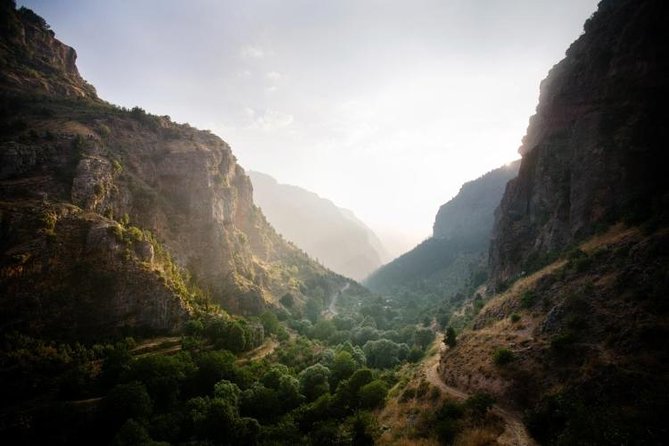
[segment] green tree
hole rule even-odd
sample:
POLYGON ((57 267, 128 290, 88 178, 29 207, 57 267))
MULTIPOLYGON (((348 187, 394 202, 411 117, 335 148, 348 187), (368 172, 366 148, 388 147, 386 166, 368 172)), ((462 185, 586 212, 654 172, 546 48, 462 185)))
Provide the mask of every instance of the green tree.
POLYGON ((279 330, 280 326, 279 320, 274 312, 267 310, 261 314, 260 319, 264 329, 266 335, 277 334, 279 330))
POLYGON ((322 319, 316 322, 311 331, 312 337, 324 341, 334 334, 336 330, 335 326, 333 322, 329 320, 322 319))
POLYGON ((128 419, 122 426, 115 436, 111 444, 113 446, 139 446, 144 445, 148 446, 153 443, 149 435, 143 426, 133 419, 128 419))
POLYGON ((196 364, 198 368, 193 378, 196 391, 201 394, 206 394, 211 392, 215 384, 222 380, 229 380, 235 382, 237 379, 237 368, 234 363, 236 359, 230 352, 224 351, 201 352, 195 359, 196 364))
POLYGON ((260 383, 256 383, 242 393, 240 408, 243 415, 252 417, 262 421, 268 421, 274 419, 281 411, 281 407, 277 393, 274 389, 269 389, 260 383))
POLYGON ((408 346, 405 344, 399 344, 383 338, 376 341, 370 341, 366 343, 363 349, 369 366, 377 368, 390 368, 399 364, 401 360, 407 357, 409 352, 408 346))
POLYGON ((299 374, 300 390, 302 394, 306 397, 308 401, 313 401, 329 391, 329 382, 330 370, 321 364, 315 364, 306 368, 299 374))
POLYGON ((446 337, 445 335, 444 343, 451 348, 455 347, 457 343, 457 340, 455 331, 453 327, 449 326, 446 331, 446 337))
POLYGON ((435 337, 435 333, 431 329, 427 328, 420 328, 415 331, 414 338, 415 342, 420 348, 424 350, 431 344, 435 337))
POLYGON ((340 351, 335 356, 333 360, 331 369, 332 373, 330 379, 333 389, 336 388, 339 382, 350 377, 354 373, 357 368, 356 362, 355 361, 350 353, 346 351, 340 351))
POLYGON ((299 406, 303 402, 304 398, 300 393, 300 382, 294 377, 289 375, 285 375, 280 378, 278 387, 277 388, 277 395, 284 411, 289 411, 299 406))
POLYGON ((375 380, 361 387, 358 392, 359 402, 361 408, 369 409, 373 409, 383 404, 388 392, 388 387, 386 383, 380 380, 375 380))
POLYGON ((222 380, 215 384, 214 389, 214 395, 216 398, 220 398, 228 402, 234 406, 238 406, 241 394, 241 391, 237 385, 228 380, 222 380))
POLYGON ((136 420, 146 420, 152 413, 153 404, 145 386, 138 382, 134 381, 129 383, 117 385, 111 390, 104 400, 104 410, 106 418, 110 421, 119 425, 128 419, 132 418, 136 420))

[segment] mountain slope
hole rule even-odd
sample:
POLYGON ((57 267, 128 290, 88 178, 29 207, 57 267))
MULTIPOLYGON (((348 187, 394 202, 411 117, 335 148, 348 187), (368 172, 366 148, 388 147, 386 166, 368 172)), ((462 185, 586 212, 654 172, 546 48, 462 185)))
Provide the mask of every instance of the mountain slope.
POLYGON ((464 184, 456 196, 440 208, 434 223, 433 236, 410 251, 377 270, 365 282, 372 290, 395 294, 409 293, 415 299, 417 295, 432 301, 440 300, 461 290, 465 285, 473 270, 480 269, 485 263, 494 211, 504 191, 506 183, 516 175, 519 163, 515 162, 494 170, 477 179, 464 184))
POLYGON ((666 101, 669 96, 669 34, 665 26, 669 19, 667 2, 655 0, 603 0, 594 16, 585 24, 585 32, 568 50, 565 59, 553 68, 542 85, 540 101, 521 148, 522 159, 518 177, 509 183, 496 215, 490 254, 491 279, 489 285, 489 300, 473 321, 472 329, 464 331, 442 359, 440 372, 446 383, 469 392, 488 392, 509 408, 524 413, 529 430, 542 445, 593 444, 664 444, 669 433, 664 419, 668 409, 669 381, 667 338, 669 330, 666 297, 669 286, 669 244, 666 208, 668 188, 661 161, 666 138, 666 101))
POLYGON ((251 183, 226 143, 209 132, 174 123, 167 117, 152 116, 139 108, 124 110, 100 100, 75 69, 76 52, 58 41, 43 20, 27 9, 15 10, 11 2, 3 2, 0 53, 2 65, 0 114, 3 122, 0 134, 0 283, 3 329, 24 328, 29 331, 88 332, 95 327, 117 331, 124 327, 168 331, 210 300, 235 313, 256 313, 288 292, 300 302, 313 293, 326 296, 343 286, 345 279, 323 268, 294 246, 282 240, 253 203, 251 183))
POLYGON ((365 278, 370 272, 379 267, 384 256, 384 250, 375 234, 350 211, 338 207, 330 201, 299 187, 279 183, 271 176, 250 170, 249 175, 253 184, 254 192, 254 200, 278 232, 304 250, 311 256, 319 260, 327 267, 343 275, 359 280, 365 278))
POLYGON ((540 100, 520 149, 523 159, 517 179, 510 184, 497 214, 491 250, 491 269, 496 282, 507 280, 522 271, 533 269, 566 247, 593 234, 596 230, 623 218, 631 222, 644 220, 652 216, 666 218, 668 178, 664 171, 663 148, 669 136, 665 123, 669 117, 665 101, 669 93, 666 79, 669 63, 669 32, 666 26, 667 2, 606 0, 601 3, 597 13, 585 24, 585 34, 570 46, 564 59, 553 68, 541 86, 540 100))

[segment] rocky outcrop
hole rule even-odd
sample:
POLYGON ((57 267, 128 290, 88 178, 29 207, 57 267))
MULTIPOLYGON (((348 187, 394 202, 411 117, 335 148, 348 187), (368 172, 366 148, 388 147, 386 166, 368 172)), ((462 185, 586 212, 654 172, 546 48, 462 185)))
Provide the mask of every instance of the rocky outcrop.
POLYGON ((669 96, 669 32, 666 26, 669 16, 667 3, 659 0, 603 0, 595 14, 585 23, 585 32, 568 50, 565 59, 555 66, 541 86, 539 104, 520 149, 522 160, 518 177, 509 184, 497 212, 490 253, 490 262, 494 280, 500 282, 514 277, 523 271, 533 269, 570 245, 619 220, 635 221, 666 218, 668 178, 664 172, 663 148, 669 136, 666 123, 669 116, 665 102, 669 96))
POLYGON ((3 203, 0 209, 2 253, 0 264, 0 282, 2 315, 0 321, 1 331, 14 330, 63 338, 75 337, 94 338, 116 333, 141 330, 141 333, 176 331, 191 312, 192 305, 179 287, 183 286, 182 279, 174 275, 166 258, 156 259, 150 242, 124 232, 118 223, 71 205, 54 204, 32 201, 22 201, 18 203, 3 203))
POLYGON ((97 98, 95 89, 81 77, 76 66, 76 51, 55 38, 55 34, 41 17, 25 7, 15 10, 14 0, 1 0, 0 5, 0 61, 2 68, 0 72, 0 85, 3 89, 24 91, 29 90, 35 93, 45 93, 93 99, 97 98))
POLYGON ((91 314, 86 323, 100 328, 100 335, 125 327, 142 330, 167 330, 175 327, 198 305, 219 304, 232 313, 256 314, 289 292, 299 304, 315 291, 328 297, 347 280, 325 269, 276 233, 253 202, 252 185, 227 144, 212 133, 172 122, 168 117, 153 116, 138 108, 124 110, 99 100, 79 76, 74 65, 74 51, 57 41, 42 19, 27 10, 9 8, 0 37, 0 49, 13 57, 3 74, 0 114, 0 210, 3 228, 0 237, 0 307, 4 314, 3 328, 21 322, 34 332, 42 329, 85 332, 80 320, 82 307, 91 314), (78 271, 93 271, 77 281, 78 271), (35 78, 49 80, 37 88, 35 78), (26 265, 15 259, 31 259, 26 265), (31 323, 27 315, 39 315, 31 323), (65 208, 68 217, 59 217, 65 208), (40 227, 42 219, 50 223, 40 227))
POLYGON ((385 252, 380 242, 374 233, 350 211, 338 207, 332 202, 304 189, 292 185, 280 184, 273 178, 265 174, 252 171, 248 173, 254 185, 254 200, 276 230, 286 238, 320 261, 327 267, 345 276, 361 280, 381 265, 385 252))

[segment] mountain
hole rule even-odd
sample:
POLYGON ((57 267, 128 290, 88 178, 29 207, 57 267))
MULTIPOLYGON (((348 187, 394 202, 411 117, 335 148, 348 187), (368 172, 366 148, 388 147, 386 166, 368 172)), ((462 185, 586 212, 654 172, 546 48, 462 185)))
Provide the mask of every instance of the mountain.
POLYGON ((510 185, 497 215, 491 254, 491 267, 496 281, 502 281, 533 267, 572 244, 593 235, 597 230, 621 219, 631 222, 642 221, 651 217, 666 218, 668 178, 664 170, 663 144, 669 136, 665 123, 669 114, 666 107, 667 89, 666 76, 668 63, 667 31, 662 21, 666 16, 666 7, 655 1, 609 1, 601 2, 597 14, 585 23, 585 35, 571 45, 564 60, 554 66, 541 85, 540 100, 520 149, 523 159, 518 177, 510 185))
POLYGON ((327 267, 345 276, 360 280, 380 266, 385 255, 384 247, 374 233, 349 210, 340 208, 329 200, 320 197, 314 193, 298 187, 279 183, 271 176, 250 170, 249 175, 253 184, 254 200, 266 216, 271 225, 286 238, 301 248, 312 257, 317 259, 327 267))
POLYGON ((349 281, 321 266, 277 234, 253 202, 251 181, 237 162, 228 145, 212 133, 172 122, 168 116, 154 116, 137 107, 129 111, 103 101, 76 70, 76 51, 57 40, 45 21, 28 9, 14 7, 13 2, 3 1, 0 28, 0 116, 0 301, 2 330, 23 330, 30 333, 76 336, 90 334, 101 336, 126 330, 170 331, 213 301, 232 313, 257 314, 289 293, 298 304, 314 294, 324 299, 349 281))
POLYGON ((374 272, 365 282, 370 289, 380 292, 406 295, 407 298, 428 300, 435 302, 458 292, 466 285, 471 276, 472 271, 484 269, 494 216, 494 211, 504 191, 506 183, 516 175, 520 163, 516 161, 510 164, 491 171, 477 179, 464 184, 457 195, 439 209, 433 227, 433 236, 413 249, 374 272))
POLYGON ((541 444, 663 444, 668 434, 665 417, 669 404, 669 353, 666 342, 669 331, 667 292, 669 288, 669 226, 667 222, 668 187, 663 154, 667 139, 669 84, 669 5, 661 0, 604 0, 585 25, 585 33, 567 50, 565 58, 552 69, 541 86, 540 100, 520 149, 522 159, 518 176, 509 183, 496 213, 489 261, 491 273, 487 301, 468 330, 461 332, 456 345, 441 356, 440 373, 445 382, 466 392, 488 392, 519 418, 521 413, 531 433, 541 444))

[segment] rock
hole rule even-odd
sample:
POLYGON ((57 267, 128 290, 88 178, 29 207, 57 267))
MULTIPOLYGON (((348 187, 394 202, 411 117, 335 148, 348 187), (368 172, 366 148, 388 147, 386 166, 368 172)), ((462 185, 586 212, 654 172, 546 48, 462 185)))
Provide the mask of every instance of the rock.
POLYGON ((536 268, 545 258, 594 233, 596 229, 622 219, 642 220, 667 213, 661 204, 667 198, 668 180, 661 161, 668 136, 665 124, 669 116, 665 102, 669 93, 669 34, 665 27, 668 16, 666 3, 658 0, 604 0, 597 12, 585 25, 586 32, 568 49, 566 57, 553 68, 541 86, 540 101, 519 151, 523 157, 517 178, 510 182, 496 213, 490 255, 492 278, 496 282, 507 280, 522 270, 536 268))

